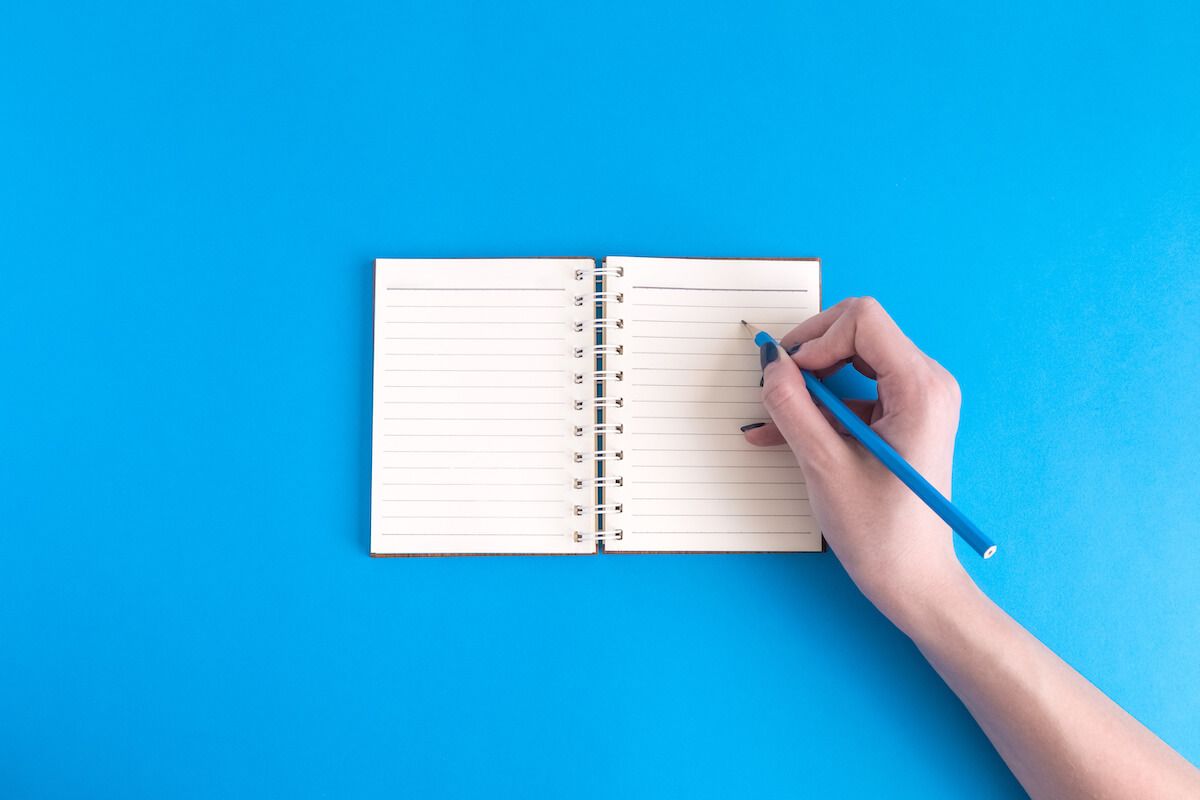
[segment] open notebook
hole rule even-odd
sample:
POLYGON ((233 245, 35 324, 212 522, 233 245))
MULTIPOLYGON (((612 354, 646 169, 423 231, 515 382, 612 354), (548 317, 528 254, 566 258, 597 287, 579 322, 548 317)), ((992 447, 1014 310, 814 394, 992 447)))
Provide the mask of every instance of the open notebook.
POLYGON ((794 458, 786 447, 755 448, 744 442, 739 426, 767 418, 760 402, 758 351, 738 321, 743 318, 779 336, 820 309, 820 267, 818 259, 682 259, 609 257, 600 265, 587 258, 467 259, 382 259, 376 261, 371 555, 380 556, 452 554, 587 554, 605 552, 700 552, 817 551, 823 547, 794 458))

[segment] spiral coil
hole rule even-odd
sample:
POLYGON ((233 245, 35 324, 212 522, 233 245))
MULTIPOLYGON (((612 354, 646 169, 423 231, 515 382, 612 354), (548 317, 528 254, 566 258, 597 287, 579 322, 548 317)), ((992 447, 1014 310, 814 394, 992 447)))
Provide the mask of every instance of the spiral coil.
MULTIPOLYGON (((594 408, 598 409, 613 408, 622 408, 624 404, 623 398, 592 398, 591 402, 594 408)), ((579 411, 584 410, 588 401, 580 400, 574 400, 574 410, 579 411)))
POLYGON ((624 329, 625 321, 620 315, 608 315, 607 310, 611 304, 624 304, 624 292, 606 290, 607 278, 620 278, 625 273, 622 267, 604 264, 593 271, 576 270, 576 281, 593 280, 593 291, 574 295, 574 306, 591 308, 595 314, 591 319, 575 320, 570 324, 574 333, 590 333, 593 340, 590 347, 573 347, 572 354, 576 359, 591 358, 592 372, 575 371, 572 376, 576 385, 590 381, 595 385, 591 400, 575 400, 574 410, 591 413, 591 421, 571 425, 575 437, 592 436, 593 447, 586 451, 575 451, 572 455, 575 463, 593 462, 594 477, 572 479, 572 489, 593 492, 593 502, 573 504, 572 510, 575 517, 593 516, 595 523, 592 531, 575 530, 573 534, 575 542, 615 540, 623 539, 623 530, 609 525, 610 517, 625 511, 621 502, 606 502, 605 491, 625 486, 623 476, 609 474, 608 463, 623 461, 624 451, 612 439, 625 434, 624 424, 607 420, 606 413, 623 407, 625 398, 609 394, 609 386, 625 381, 624 372, 612 362, 624 354, 624 344, 607 342, 609 334, 624 329))
MULTIPOLYGON (((617 277, 623 277, 624 273, 623 267, 618 266, 612 267, 606 265, 593 269, 593 275, 598 279, 611 275, 617 277)), ((584 280, 587 275, 587 271, 580 269, 576 269, 575 274, 575 280, 584 280)))
POLYGON ((594 486, 598 487, 609 486, 622 487, 624 484, 623 477, 616 477, 592 478, 583 479, 577 478, 573 480, 573 488, 578 489, 582 489, 586 486, 594 486))
POLYGON ((578 543, 588 541, 622 540, 623 536, 623 529, 612 529, 614 530, 593 532, 574 531, 574 541, 578 543))
POLYGON ((577 321, 573 323, 574 332, 582 332, 590 328, 594 330, 615 329, 620 329, 624 327, 624 319, 619 319, 599 318, 597 319, 582 321, 577 321))
POLYGON ((595 434, 616 433, 624 433, 623 424, 615 424, 599 423, 601 424, 579 425, 574 426, 574 434, 577 438, 583 436, 586 431, 591 431, 595 434))
POLYGON ((587 461, 602 462, 623 460, 625 454, 620 450, 597 450, 590 452, 574 452, 573 457, 575 463, 583 463, 587 461))

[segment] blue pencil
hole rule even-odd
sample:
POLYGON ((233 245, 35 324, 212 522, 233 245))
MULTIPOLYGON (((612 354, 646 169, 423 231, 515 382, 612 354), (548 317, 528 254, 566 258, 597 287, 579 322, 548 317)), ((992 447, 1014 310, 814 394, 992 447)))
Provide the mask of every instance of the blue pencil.
MULTIPOLYGON (((830 411, 841 425, 957 533, 969 545, 986 560, 996 552, 997 545, 931 484, 891 446, 850 409, 826 386, 809 371, 801 369, 801 374, 810 393, 816 401, 830 411)), ((774 342, 783 349, 768 332, 753 328, 743 319, 741 323, 755 332, 754 343, 760 347, 767 342, 774 342)))

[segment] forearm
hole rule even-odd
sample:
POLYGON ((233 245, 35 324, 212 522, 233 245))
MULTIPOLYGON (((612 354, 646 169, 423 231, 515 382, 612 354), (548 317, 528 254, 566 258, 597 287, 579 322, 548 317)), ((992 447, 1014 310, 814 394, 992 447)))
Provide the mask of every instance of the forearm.
POLYGON ((937 595, 907 604, 894 618, 970 711, 1025 789, 1035 798, 1200 797, 1200 772, 1082 677, 988 599, 965 575, 940 588, 937 595))

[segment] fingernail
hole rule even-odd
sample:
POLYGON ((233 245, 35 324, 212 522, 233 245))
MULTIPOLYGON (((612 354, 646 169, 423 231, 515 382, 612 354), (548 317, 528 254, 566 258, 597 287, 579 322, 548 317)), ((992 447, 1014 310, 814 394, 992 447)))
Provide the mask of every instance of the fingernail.
POLYGON ((751 423, 740 427, 741 432, 745 432, 762 427, 766 424, 763 422, 758 422, 754 423, 751 423))
POLYGON ((778 347, 774 342, 769 341, 760 346, 760 366, 764 369, 771 363, 778 359, 778 347))
POLYGON ((801 343, 798 343, 786 349, 786 351, 789 356, 793 355, 798 352, 801 347, 801 343))

